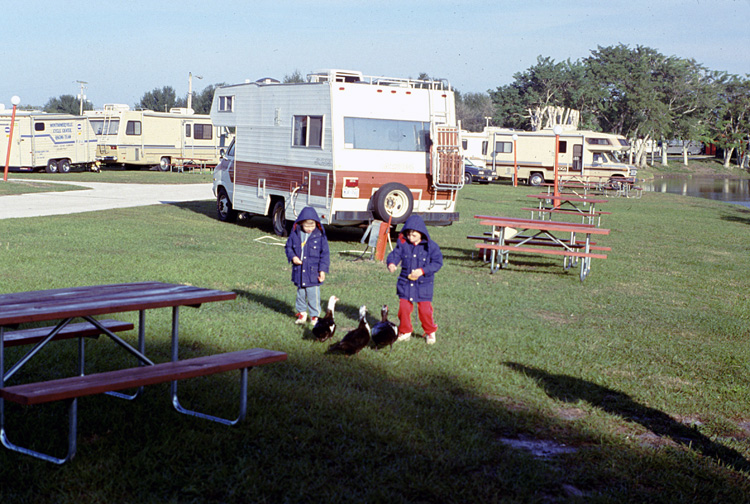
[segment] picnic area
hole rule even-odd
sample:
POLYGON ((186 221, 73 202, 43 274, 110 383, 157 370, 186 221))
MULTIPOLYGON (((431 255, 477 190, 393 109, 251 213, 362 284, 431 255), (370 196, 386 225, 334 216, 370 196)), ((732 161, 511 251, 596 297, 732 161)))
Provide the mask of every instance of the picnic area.
MULTIPOLYGON (((85 340, 85 374, 104 374, 111 384, 114 370, 140 368, 138 352, 160 365, 266 348, 277 361, 252 367, 246 382, 246 417, 232 426, 177 413, 172 403, 172 379, 178 379, 182 407, 234 419, 243 387, 238 368, 189 377, 165 366, 166 379, 134 383, 135 400, 98 393, 77 397, 76 457, 61 465, 0 448, 0 498, 4 502, 64 503, 125 502, 664 502, 746 503, 750 490, 750 327, 749 277, 750 209, 709 200, 645 192, 639 198, 611 197, 595 211, 607 210, 594 225, 572 214, 577 230, 606 229, 608 233, 587 233, 607 251, 595 251, 586 280, 563 267, 563 255, 511 251, 507 265, 494 271, 470 237, 496 231, 478 215, 529 221, 539 188, 492 184, 464 187, 457 198, 461 220, 450 227, 429 227, 446 260, 434 283, 437 343, 428 347, 420 337, 380 350, 365 349, 352 358, 328 354, 307 328, 293 324, 294 289, 283 248, 274 243, 270 219, 255 217, 232 225, 216 221, 214 200, 56 216, 0 220, 0 294, 63 291, 70 296, 84 286, 130 286, 147 281, 149 288, 185 290, 215 297, 180 300, 174 293, 154 305, 124 303, 116 312, 87 300, 77 313, 104 320, 112 334, 77 325, 50 341, 10 378, 13 383, 43 382, 76 375, 80 361, 78 336, 85 340), (179 341, 175 337, 175 306, 179 306, 179 341), (116 343, 120 337, 135 353, 116 343)), ((342 335, 357 326, 358 308, 366 304, 372 324, 385 303, 396 311, 395 277, 378 261, 356 260, 362 229, 328 229, 332 268, 320 295, 338 297, 336 318, 342 335)), ((9 399, 4 404, 5 427, 13 443, 62 458, 69 449, 68 403, 66 398, 29 406, 9 399)), ((4 329, 19 341, 4 347, 5 371, 50 333, 17 331, 51 324, 39 316, 27 319, 18 311, 13 315, 20 325, 4 329)), ((47 303, 52 316, 73 315, 47 303)), ((76 382, 79 392, 93 384, 76 382)), ((114 287, 105 299, 119 297, 114 287)))

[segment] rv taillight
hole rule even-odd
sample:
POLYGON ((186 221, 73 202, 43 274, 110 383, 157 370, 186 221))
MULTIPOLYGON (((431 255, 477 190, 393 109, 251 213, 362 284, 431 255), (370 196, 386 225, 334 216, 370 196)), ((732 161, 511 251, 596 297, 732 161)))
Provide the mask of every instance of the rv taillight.
POLYGON ((343 179, 342 198, 359 198, 360 191, 359 190, 359 185, 358 178, 354 177, 350 178, 346 177, 343 179))

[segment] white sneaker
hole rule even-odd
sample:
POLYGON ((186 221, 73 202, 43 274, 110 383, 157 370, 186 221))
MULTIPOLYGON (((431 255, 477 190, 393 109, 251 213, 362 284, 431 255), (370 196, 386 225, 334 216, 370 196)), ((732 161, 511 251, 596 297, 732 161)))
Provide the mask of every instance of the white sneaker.
POLYGON ((436 335, 434 332, 425 335, 426 343, 430 345, 436 343, 436 335))
POLYGON ((314 326, 316 325, 318 321, 318 317, 311 317, 310 319, 310 323, 314 326))
POLYGON ((406 341, 410 339, 411 337, 411 333, 399 333, 397 340, 398 341, 406 341))
POLYGON ((302 312, 296 314, 297 317, 295 321, 295 324, 299 325, 304 324, 307 320, 307 314, 306 312, 302 312))

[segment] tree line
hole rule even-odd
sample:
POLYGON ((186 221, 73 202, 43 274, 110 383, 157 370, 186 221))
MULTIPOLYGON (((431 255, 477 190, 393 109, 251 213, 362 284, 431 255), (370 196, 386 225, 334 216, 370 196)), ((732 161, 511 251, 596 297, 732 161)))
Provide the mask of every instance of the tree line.
MULTIPOLYGON (((558 62, 548 57, 539 56, 536 63, 524 71, 515 74, 511 83, 483 93, 462 93, 456 89, 456 113, 466 131, 480 131, 486 124, 525 130, 530 129, 535 112, 553 106, 579 110, 581 128, 620 134, 630 139, 640 139, 634 162, 643 165, 646 160, 646 145, 652 140, 663 142, 667 140, 698 141, 715 145, 724 151, 724 164, 728 167, 734 153, 739 160, 747 149, 750 136, 750 75, 740 76, 708 69, 694 60, 664 55, 649 47, 620 44, 594 49, 588 57, 575 61, 567 60, 558 62)), ((187 106, 187 97, 178 97, 172 86, 164 86, 145 93, 135 107, 160 111, 187 106)), ((80 106, 78 99, 71 94, 48 100, 43 109, 48 112, 78 113, 80 106)), ((202 92, 193 92, 192 107, 196 113, 209 114, 215 88, 225 84, 208 85, 202 92)), ((296 69, 292 74, 284 76, 283 82, 303 82, 302 74, 296 69)), ((93 109, 93 105, 86 100, 84 110, 93 109)), ((427 73, 420 73, 418 79, 430 79, 427 73)))
POLYGON ((738 161, 748 148, 750 136, 750 75, 741 76, 710 70, 694 60, 664 55, 649 47, 621 45, 598 47, 589 57, 575 61, 568 60, 557 62, 550 58, 539 56, 536 63, 524 71, 514 74, 512 82, 483 94, 470 94, 460 98, 457 111, 466 129, 480 130, 490 117, 493 125, 519 129, 529 129, 536 110, 544 110, 548 105, 580 110, 580 128, 621 134, 630 139, 643 139, 635 158, 638 164, 645 164, 645 148, 649 140, 666 140, 699 141, 715 145, 723 150, 726 167, 736 152, 738 161))

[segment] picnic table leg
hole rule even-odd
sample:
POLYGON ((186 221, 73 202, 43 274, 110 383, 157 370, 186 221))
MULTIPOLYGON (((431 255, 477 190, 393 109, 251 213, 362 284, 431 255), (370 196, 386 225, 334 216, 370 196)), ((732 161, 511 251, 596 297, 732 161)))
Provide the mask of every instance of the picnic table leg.
MULTIPOLYGON (((138 351, 143 355, 145 355, 145 310, 140 310, 139 313, 138 346, 138 351)), ((105 392, 105 394, 122 399, 129 400, 133 400, 140 396, 143 393, 144 387, 140 386, 134 394, 126 394, 116 391, 111 391, 105 392)), ((139 365, 141 366, 146 364, 139 359, 139 365)))

